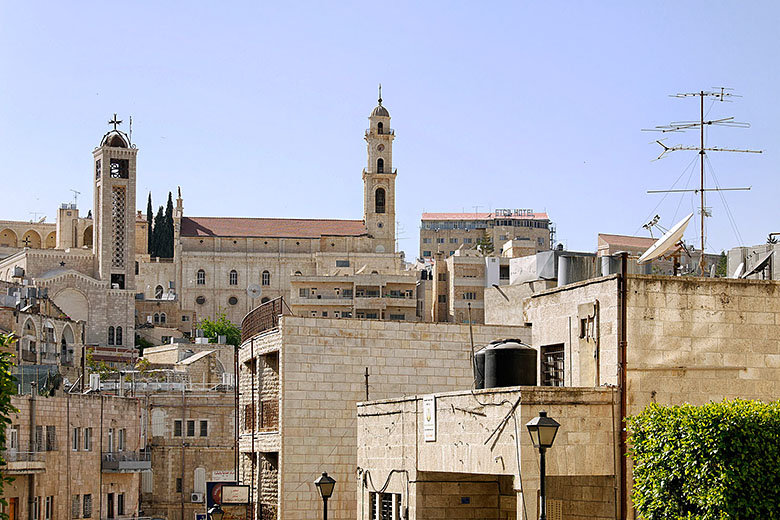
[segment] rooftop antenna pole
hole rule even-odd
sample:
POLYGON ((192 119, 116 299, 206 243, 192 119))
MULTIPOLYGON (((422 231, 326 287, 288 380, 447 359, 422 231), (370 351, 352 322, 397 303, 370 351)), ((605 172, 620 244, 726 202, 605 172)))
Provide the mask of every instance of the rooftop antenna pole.
POLYGON ((129 116, 129 135, 128 137, 131 144, 132 144, 132 116, 129 116))
POLYGON ((688 93, 680 93, 669 96, 679 98, 700 97, 700 119, 696 121, 687 121, 673 122, 667 125, 658 126, 648 131, 669 132, 679 132, 698 128, 700 132, 700 143, 699 147, 677 145, 673 146, 667 146, 659 140, 655 141, 664 149, 656 160, 664 157, 667 153, 680 150, 686 150, 697 151, 700 157, 700 184, 699 189, 689 190, 652 190, 647 193, 663 193, 691 191, 700 195, 700 217, 701 251, 699 265, 702 277, 704 275, 706 238, 705 223, 705 218, 710 215, 705 205, 705 191, 721 191, 750 190, 750 187, 744 188, 713 188, 707 189, 705 185, 704 164, 707 151, 739 152, 744 153, 762 153, 762 150, 732 149, 713 147, 705 147, 704 131, 705 125, 711 125, 742 128, 749 128, 751 124, 734 121, 734 117, 728 117, 715 120, 705 120, 704 99, 709 98, 722 102, 729 101, 731 97, 742 97, 732 93, 730 88, 721 87, 710 91, 703 91, 688 93))
POLYGON ((81 192, 74 189, 70 189, 70 191, 72 191, 74 195, 74 206, 77 206, 77 199, 79 194, 81 194, 81 192))

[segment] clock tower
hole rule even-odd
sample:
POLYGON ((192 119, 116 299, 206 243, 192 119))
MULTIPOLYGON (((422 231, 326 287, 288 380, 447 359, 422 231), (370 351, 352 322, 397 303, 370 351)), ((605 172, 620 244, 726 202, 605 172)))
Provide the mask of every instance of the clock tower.
POLYGON ((365 131, 365 139, 367 143, 368 161, 367 167, 363 170, 364 192, 364 221, 369 234, 374 238, 374 248, 376 253, 389 252, 395 252, 395 189, 396 171, 393 167, 392 158, 392 148, 394 137, 394 131, 390 126, 390 115, 388 111, 382 104, 380 84, 378 106, 374 108, 369 118, 370 127, 365 131))

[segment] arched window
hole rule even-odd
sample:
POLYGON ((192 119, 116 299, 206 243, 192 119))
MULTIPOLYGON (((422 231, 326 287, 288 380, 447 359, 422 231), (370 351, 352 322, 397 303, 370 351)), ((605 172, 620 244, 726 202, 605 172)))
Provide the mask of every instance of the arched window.
POLYGON ((114 328, 115 327, 111 326, 108 329, 108 345, 114 345, 115 343, 115 333, 114 328))
POLYGON ((269 301, 271 300, 267 297, 263 297, 261 300, 261 304, 269 301))
POLYGON ((117 328, 116 326, 116 345, 123 345, 122 331, 122 327, 118 326, 117 328))
POLYGON ((159 324, 160 322, 160 317, 159 313, 154 313, 153 318, 153 320, 155 324, 159 324))
POLYGON ((166 314, 165 313, 161 313, 160 316, 160 322, 161 324, 165 324, 167 320, 166 314))
POLYGON ((161 299, 163 295, 163 289, 162 285, 157 285, 155 289, 155 298, 157 299, 161 299))
POLYGON ((203 269, 199 269, 197 272, 196 281, 197 285, 205 285, 206 277, 205 271, 203 269))
POLYGON ((264 286, 270 286, 270 272, 266 270, 262 272, 261 279, 261 284, 264 286))
POLYGON ((377 173, 383 173, 384 171, 384 161, 382 158, 378 158, 377 161, 377 173))
POLYGON ((385 190, 382 188, 378 188, 375 193, 375 213, 385 213, 385 190))
POLYGON ((238 274, 236 270, 231 270, 229 274, 229 284, 234 286, 239 284, 238 283, 238 274))
POLYGON ((383 134, 383 124, 382 122, 378 122, 377 126, 378 132, 379 134, 383 134))

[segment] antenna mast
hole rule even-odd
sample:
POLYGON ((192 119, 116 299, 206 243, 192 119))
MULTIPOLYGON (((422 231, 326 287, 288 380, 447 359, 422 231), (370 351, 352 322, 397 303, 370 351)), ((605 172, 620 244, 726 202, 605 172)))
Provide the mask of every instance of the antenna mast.
POLYGON ((81 192, 74 189, 70 189, 70 191, 72 191, 74 195, 74 204, 77 208, 77 199, 79 194, 81 194, 81 192))
POLYGON ((705 189, 704 161, 707 151, 737 152, 746 153, 762 153, 762 150, 736 149, 705 147, 705 139, 704 132, 705 126, 711 125, 740 128, 750 128, 750 123, 735 122, 733 117, 722 118, 715 120, 705 120, 704 103, 705 98, 709 98, 714 101, 729 102, 731 97, 742 97, 732 93, 733 89, 722 87, 709 91, 702 91, 690 93, 680 93, 669 96, 678 98, 699 97, 700 101, 700 117, 698 121, 688 121, 672 122, 667 125, 658 126, 645 131, 656 131, 664 133, 673 132, 680 132, 693 129, 699 129, 700 135, 700 143, 699 147, 677 145, 668 147, 659 140, 655 141, 664 149, 656 160, 663 158, 669 152, 681 150, 697 151, 700 156, 700 186, 698 190, 652 190, 647 193, 691 191, 700 193, 701 254, 699 264, 702 276, 704 275, 705 260, 704 260, 706 240, 704 220, 709 215, 705 204, 705 191, 714 191, 748 190, 751 188, 715 188, 705 189))

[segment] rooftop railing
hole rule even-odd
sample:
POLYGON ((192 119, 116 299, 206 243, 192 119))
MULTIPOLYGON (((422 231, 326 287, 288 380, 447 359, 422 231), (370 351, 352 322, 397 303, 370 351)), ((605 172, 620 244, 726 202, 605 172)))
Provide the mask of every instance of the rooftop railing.
POLYGON ((282 297, 278 297, 274 299, 264 303, 253 309, 243 318, 241 327, 242 335, 242 342, 246 341, 250 338, 260 333, 278 328, 280 315, 292 315, 292 311, 282 297))

